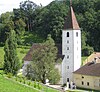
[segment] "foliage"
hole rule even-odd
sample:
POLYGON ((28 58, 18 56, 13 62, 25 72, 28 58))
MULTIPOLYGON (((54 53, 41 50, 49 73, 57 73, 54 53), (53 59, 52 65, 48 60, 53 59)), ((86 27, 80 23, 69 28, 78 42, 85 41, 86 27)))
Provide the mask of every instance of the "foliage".
MULTIPOLYGON (((18 57, 20 61, 21 64, 22 62, 22 60, 28 51, 29 51, 30 47, 31 46, 21 46, 17 48, 17 51, 18 57), (25 51, 24 52, 24 53, 21 52, 25 51)), ((0 68, 3 68, 4 60, 4 47, 0 47, 0 68)))
POLYGON ((57 75, 59 74, 58 69, 53 69, 55 70, 51 70, 48 76, 49 77, 49 81, 51 84, 55 84, 60 80, 60 76, 57 75))
POLYGON ((29 0, 27 1, 21 2, 20 5, 21 16, 25 22, 26 24, 26 28, 28 31, 32 31, 32 27, 34 24, 34 12, 35 10, 38 6, 33 2, 29 0))
POLYGON ((22 19, 19 19, 15 21, 14 22, 15 26, 14 24, 15 28, 13 29, 15 29, 17 36, 17 42, 18 44, 22 44, 21 39, 21 38, 24 34, 25 31, 25 27, 26 25, 22 19))
POLYGON ((100 20, 99 20, 100 18, 98 18, 99 16, 100 9, 98 9, 100 5, 100 1, 98 0, 75 0, 73 1, 73 5, 76 15, 77 13, 77 18, 79 22, 81 28, 83 29, 81 30, 85 32, 87 41, 86 42, 86 47, 88 44, 91 48, 92 46, 95 51, 100 51, 100 45, 99 47, 100 43, 99 38, 100 40, 99 36, 100 32, 99 33, 100 27, 100 20))
POLYGON ((12 73, 14 76, 16 74, 19 68, 19 59, 18 59, 16 50, 17 48, 15 31, 13 30, 11 30, 5 43, 4 52, 5 50, 4 61, 4 69, 5 73, 12 73))
POLYGON ((83 53, 83 56, 88 56, 92 54, 94 52, 93 47, 87 46, 83 49, 82 55, 83 53))
MULTIPOLYGON (((56 69, 55 71, 55 61, 57 57, 56 58, 57 54, 57 48, 55 46, 54 40, 52 39, 50 35, 48 35, 48 37, 45 43, 41 44, 40 43, 40 48, 36 48, 38 49, 34 50, 33 55, 33 60, 31 64, 29 65, 27 66, 29 66, 27 70, 25 71, 27 72, 26 76, 29 77, 30 77, 34 80, 41 81, 42 83, 46 83, 46 79, 54 80, 51 78, 54 78, 55 74, 54 77, 51 72, 54 70, 55 72, 56 70, 56 76, 59 76, 60 76, 58 72, 57 71, 56 69)), ((58 78, 57 80, 59 80, 59 77, 58 78)), ((54 81, 56 82, 58 81, 54 81)))
POLYGON ((14 15, 12 14, 14 13, 8 12, 1 14, 0 19, 0 25, 1 23, 0 28, 0 43, 4 44, 5 41, 7 37, 7 34, 9 31, 14 29, 14 24, 12 20, 12 17, 10 17, 14 15))
POLYGON ((51 34, 52 38, 54 39, 56 43, 61 43, 61 35, 64 22, 64 19, 68 10, 67 11, 68 7, 68 6, 62 2, 55 2, 57 3, 53 2, 51 4, 45 7, 40 10, 38 10, 37 9, 36 14, 38 14, 38 16, 36 16, 36 20, 37 20, 35 24, 35 27, 36 33, 45 38, 47 38, 47 35, 50 34, 51 34))
POLYGON ((4 67, 3 66, 4 60, 4 50, 3 49, 5 48, 1 47, 0 48, 0 68, 4 67))
MULTIPOLYGON (((20 8, 18 9, 14 9, 13 12, 7 12, 3 14, 1 14, 0 19, 0 44, 4 44, 7 36, 7 34, 9 31, 10 30, 15 30, 17 34, 17 36, 18 44, 27 45, 29 45, 33 43, 39 43, 44 41, 44 39, 46 39, 48 34, 51 34, 51 36, 54 40, 57 43, 61 43, 61 37, 64 21, 68 13, 69 9, 69 0, 63 0, 65 1, 60 0, 56 0, 52 2, 48 5, 44 7, 36 5, 34 2, 28 0, 25 1, 20 3, 20 8), (30 32, 28 33, 26 35, 26 32, 30 32)), ((73 4, 72 5, 74 10, 79 24, 82 32, 82 50, 87 46, 93 47, 94 51, 100 51, 100 36, 99 38, 100 30, 100 0, 73 0, 73 4)))
POLYGON ((10 78, 12 77, 12 73, 7 73, 7 77, 10 78))

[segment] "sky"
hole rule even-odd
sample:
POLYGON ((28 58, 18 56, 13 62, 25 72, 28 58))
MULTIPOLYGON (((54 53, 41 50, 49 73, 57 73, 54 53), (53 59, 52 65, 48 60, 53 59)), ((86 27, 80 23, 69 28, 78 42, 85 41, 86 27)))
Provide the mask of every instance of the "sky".
MULTIPOLYGON (((27 0, 0 0, 0 14, 3 13, 7 12, 8 11, 13 11, 13 8, 19 8, 19 6, 20 2, 25 1, 27 0)), ((38 5, 40 5, 40 3, 44 6, 48 5, 49 3, 53 1, 54 0, 29 0, 32 1, 38 5)))

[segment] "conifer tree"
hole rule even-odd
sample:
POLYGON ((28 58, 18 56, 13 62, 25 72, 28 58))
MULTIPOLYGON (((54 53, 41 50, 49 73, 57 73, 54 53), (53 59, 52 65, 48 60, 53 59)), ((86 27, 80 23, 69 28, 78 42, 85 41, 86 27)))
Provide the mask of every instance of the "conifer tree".
POLYGON ((5 53, 4 58, 4 70, 6 74, 8 73, 12 73, 14 76, 16 74, 19 68, 19 60, 17 56, 17 50, 16 52, 17 46, 16 35, 14 30, 11 30, 8 35, 7 39, 5 43, 4 49, 5 53))

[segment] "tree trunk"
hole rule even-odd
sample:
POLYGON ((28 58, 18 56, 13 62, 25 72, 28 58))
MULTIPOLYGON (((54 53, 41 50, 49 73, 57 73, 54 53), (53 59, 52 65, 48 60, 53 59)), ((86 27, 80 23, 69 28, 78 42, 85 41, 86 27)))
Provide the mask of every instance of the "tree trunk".
POLYGON ((46 83, 45 73, 41 76, 43 77, 42 82, 43 84, 47 84, 46 83))

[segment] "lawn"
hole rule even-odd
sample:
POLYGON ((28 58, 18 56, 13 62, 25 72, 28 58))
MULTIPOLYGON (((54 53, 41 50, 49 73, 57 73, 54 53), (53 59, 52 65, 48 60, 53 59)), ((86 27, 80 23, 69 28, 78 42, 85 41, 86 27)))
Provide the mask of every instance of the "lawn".
POLYGON ((81 65, 83 65, 83 62, 86 60, 88 56, 85 56, 81 58, 82 62, 81 61, 81 65))
MULTIPOLYGON (((32 85, 32 82, 30 86, 27 86, 27 83, 26 84, 23 84, 22 82, 20 83, 19 81, 16 81, 12 78, 11 79, 7 79, 3 77, 2 75, 0 74, 0 92, 60 92, 61 91, 55 90, 56 89, 49 88, 43 85, 41 85, 42 89, 41 89, 42 91, 39 90, 35 88, 34 88, 34 86, 32 85), (21 83, 22 83, 22 84, 21 83), (26 86, 25 86, 26 85, 26 86)), ((3 71, 0 71, 1 74, 3 71)))
POLYGON ((4 78, 0 75, 0 92, 40 92, 36 90, 22 85, 12 81, 8 80, 4 78))

